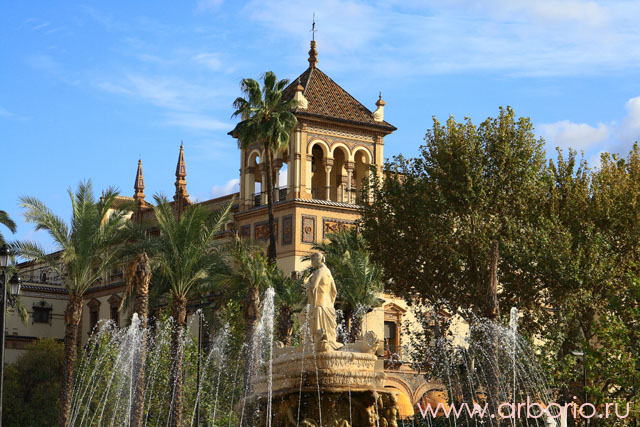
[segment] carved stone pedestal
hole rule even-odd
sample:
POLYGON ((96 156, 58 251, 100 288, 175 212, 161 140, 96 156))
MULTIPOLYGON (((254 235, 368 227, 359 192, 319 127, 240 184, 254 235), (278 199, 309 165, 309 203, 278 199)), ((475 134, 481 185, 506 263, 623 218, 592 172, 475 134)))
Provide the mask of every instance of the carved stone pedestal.
MULTIPOLYGON (((272 398, 272 419, 271 426, 276 427, 317 427, 321 426, 328 427, 397 427, 397 420, 396 397, 392 393, 371 391, 359 392, 321 392, 319 401, 317 392, 306 391, 302 392, 293 392, 272 398)), ((253 416, 257 426, 263 427, 267 426, 267 400, 265 396, 254 401, 251 409, 255 413, 247 415, 253 416)))

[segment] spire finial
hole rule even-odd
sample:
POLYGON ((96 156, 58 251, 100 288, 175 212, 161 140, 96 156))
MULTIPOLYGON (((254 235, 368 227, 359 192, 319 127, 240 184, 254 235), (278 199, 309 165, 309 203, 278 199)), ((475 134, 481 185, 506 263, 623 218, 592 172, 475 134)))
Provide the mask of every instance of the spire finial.
POLYGON ((184 151, 183 142, 181 141, 179 156, 176 169, 176 178, 180 179, 184 179, 186 176, 186 167, 184 159, 184 151))
POLYGON ((376 101, 376 106, 378 106, 378 107, 386 105, 385 101, 382 99, 382 95, 380 90, 379 94, 379 98, 377 102, 376 101))
POLYGON ((315 28, 315 13, 314 13, 313 17, 312 30, 311 28, 312 36, 312 40, 310 43, 311 48, 310 48, 309 52, 309 56, 308 60, 310 65, 310 68, 316 68, 317 66, 318 61, 317 57, 318 53, 316 49, 315 33, 318 31, 315 28))
POLYGON ((144 201, 145 196, 144 191, 145 186, 144 184, 144 180, 142 166, 141 158, 139 158, 135 181, 134 186, 134 199, 137 201, 144 201))

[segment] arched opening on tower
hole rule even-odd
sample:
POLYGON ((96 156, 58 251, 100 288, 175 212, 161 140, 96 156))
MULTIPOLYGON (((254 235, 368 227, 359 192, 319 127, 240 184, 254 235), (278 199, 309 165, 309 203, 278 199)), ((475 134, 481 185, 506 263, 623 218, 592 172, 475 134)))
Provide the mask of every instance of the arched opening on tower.
POLYGON ((312 154, 311 171, 312 175, 311 184, 312 199, 326 199, 326 193, 327 177, 325 167, 326 159, 324 151, 319 144, 315 144, 312 148, 312 154))
POLYGON ((333 154, 334 162, 330 174, 331 174, 330 181, 330 199, 334 201, 341 202, 345 201, 345 197, 346 191, 345 191, 347 175, 345 166, 348 155, 344 147, 335 147, 333 154))
POLYGON ((262 202, 261 198, 262 188, 262 178, 260 156, 258 152, 254 151, 249 156, 247 163, 246 172, 244 177, 245 181, 244 190, 245 188, 245 193, 243 196, 248 206, 259 206, 262 202))
POLYGON ((368 151, 361 149, 356 152, 354 157, 355 165, 352 180, 352 186, 355 190, 355 199, 357 203, 362 202, 362 191, 364 184, 370 173, 370 157, 368 151))
POLYGON ((288 159, 289 161, 289 150, 284 150, 286 151, 278 153, 274 162, 274 189, 275 187, 274 195, 275 201, 286 200, 288 194, 289 182, 288 159))

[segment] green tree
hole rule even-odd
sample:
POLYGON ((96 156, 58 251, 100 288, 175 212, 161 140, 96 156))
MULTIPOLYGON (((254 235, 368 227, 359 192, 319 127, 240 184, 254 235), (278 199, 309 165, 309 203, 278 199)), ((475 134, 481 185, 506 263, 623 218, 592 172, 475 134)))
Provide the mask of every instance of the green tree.
POLYGON ((549 242, 546 259, 542 258, 539 274, 546 286, 546 299, 541 299, 543 305, 553 314, 535 319, 543 339, 541 354, 564 398, 569 402, 574 395, 582 397, 586 391, 590 401, 596 404, 607 402, 631 403, 637 405, 637 385, 640 381, 640 342, 638 332, 640 321, 638 261, 640 257, 640 217, 635 207, 640 201, 640 186, 637 181, 640 171, 640 157, 638 147, 634 146, 626 159, 607 153, 603 155, 599 169, 590 170, 584 160, 577 165, 575 152, 571 151, 566 159, 559 153, 556 163, 551 161, 547 186, 549 196, 545 208, 557 232, 549 242), (584 364, 587 368, 587 389, 583 390, 581 377, 584 364), (584 358, 578 359, 571 354, 575 350, 585 352, 584 358))
POLYGON ((216 284, 226 290, 226 294, 229 299, 242 302, 243 306, 242 314, 245 331, 244 358, 244 390, 246 396, 251 393, 250 379, 255 367, 253 344, 256 338, 256 332, 259 316, 260 293, 270 286, 274 266, 269 265, 262 249, 253 243, 242 240, 236 236, 236 240, 224 250, 223 254, 227 267, 226 271, 219 273, 215 279, 216 284))
POLYGON ((60 400, 60 387, 63 377, 63 345, 52 339, 42 339, 28 345, 23 353, 14 364, 7 365, 5 369, 5 380, 3 398, 3 426, 51 426, 56 424, 58 416, 60 400))
MULTIPOLYGON (((397 295, 444 307, 452 313, 459 312, 469 318, 482 313, 485 308, 484 300, 491 273, 490 259, 492 242, 498 241, 500 255, 498 271, 505 272, 504 264, 511 250, 523 250, 529 243, 523 236, 523 232, 535 235, 534 228, 542 190, 541 180, 545 169, 544 141, 535 137, 530 119, 516 118, 512 108, 500 109, 498 118, 489 118, 476 127, 469 119, 459 124, 452 116, 444 126, 434 118, 433 127, 427 133, 418 158, 408 159, 398 156, 384 165, 384 176, 373 175, 369 187, 374 196, 373 202, 363 207, 363 233, 370 246, 373 259, 384 268, 385 277, 390 279, 389 288, 397 295)), ((510 282, 501 277, 502 299, 518 300, 517 295, 528 292, 529 283, 513 275, 510 282)), ((533 304, 529 299, 527 308, 533 304)))
POLYGON ((289 144, 289 137, 298 122, 291 110, 297 106, 297 100, 282 100, 282 92, 288 85, 288 79, 279 80, 271 70, 264 74, 262 89, 256 80, 248 78, 241 81, 241 90, 244 96, 236 98, 233 105, 235 109, 233 116, 239 116, 241 120, 231 133, 238 139, 238 144, 241 149, 246 149, 254 145, 260 147, 264 153, 267 168, 266 187, 268 214, 269 242, 267 256, 271 264, 275 264, 276 258, 276 238, 273 211, 273 202, 274 190, 273 186, 274 174, 273 159, 276 153, 286 150, 289 144))
POLYGON ((73 380, 73 370, 77 352, 78 328, 82 311, 84 293, 92 285, 120 261, 118 247, 126 236, 123 232, 126 212, 115 207, 114 202, 118 193, 114 188, 107 189, 98 201, 94 197, 91 182, 87 181, 79 184, 75 194, 70 188, 68 192, 72 206, 72 217, 69 225, 39 200, 31 197, 21 197, 22 207, 26 209, 25 219, 35 225, 36 230, 46 230, 52 238, 59 252, 49 254, 36 242, 20 242, 16 244, 19 254, 28 259, 45 263, 63 277, 69 300, 65 313, 64 359, 63 379, 61 388, 59 426, 68 426, 73 380))
POLYGON ((181 215, 177 216, 168 200, 163 196, 155 196, 156 205, 153 207, 159 233, 152 241, 153 243, 149 248, 149 253, 157 267, 158 275, 160 279, 156 284, 165 286, 170 301, 171 313, 174 322, 171 335, 171 354, 172 366, 170 376, 172 403, 170 415, 171 426, 182 426, 183 360, 184 352, 183 341, 186 324, 186 307, 189 296, 197 296, 206 282, 211 283, 212 278, 221 266, 221 259, 219 255, 220 242, 217 238, 220 231, 224 231, 224 227, 230 216, 231 202, 218 211, 213 212, 199 205, 191 205, 181 215))
MULTIPOLYGON (((8 228, 11 232, 11 233, 15 233, 17 229, 16 223, 11 219, 6 211, 0 210, 0 224, 1 224, 8 228)), ((0 231, 0 246, 5 245, 6 241, 3 234, 0 231)))
POLYGON ((289 276, 284 274, 282 270, 275 268, 271 275, 270 282, 274 289, 277 309, 278 309, 276 330, 278 339, 287 346, 291 345, 291 340, 294 324, 294 314, 300 312, 305 300, 305 295, 301 280, 296 280, 289 276))
POLYGON ((372 261, 365 239, 356 228, 340 230, 336 233, 332 233, 327 236, 328 241, 315 245, 314 249, 321 251, 325 254, 326 263, 333 274, 336 285, 338 296, 337 304, 343 312, 349 333, 349 341, 355 341, 362 333, 362 320, 365 314, 373 307, 380 305, 381 301, 378 295, 384 290, 383 271, 378 265, 372 261))

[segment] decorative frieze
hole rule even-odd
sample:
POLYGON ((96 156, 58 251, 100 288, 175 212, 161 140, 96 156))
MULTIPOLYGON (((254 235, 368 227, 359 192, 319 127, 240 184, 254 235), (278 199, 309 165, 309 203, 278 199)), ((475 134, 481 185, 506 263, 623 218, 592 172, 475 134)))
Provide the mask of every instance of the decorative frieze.
MULTIPOLYGON (((268 221, 263 221, 255 224, 254 229, 254 240, 267 241, 269 238, 269 228, 268 221)), ((274 233, 277 237, 278 233, 278 219, 276 218, 274 222, 274 233)))
POLYGON ((293 220, 293 215, 287 215, 282 218, 282 245, 287 245, 292 244, 294 231, 293 230, 294 225, 293 220))
POLYGON ((355 222, 349 220, 330 218, 323 218, 323 231, 322 238, 325 239, 328 234, 332 233, 336 233, 345 228, 350 228, 355 226, 355 222))
POLYGON ((360 133, 354 133, 336 129, 330 129, 323 127, 307 126, 307 134, 309 135, 316 134, 316 136, 331 136, 335 137, 339 139, 348 139, 371 143, 375 143, 375 138, 373 135, 369 135, 360 133))
POLYGON ((301 230, 302 233, 301 238, 302 243, 315 243, 316 239, 316 216, 309 216, 303 215, 301 222, 302 223, 301 230))

